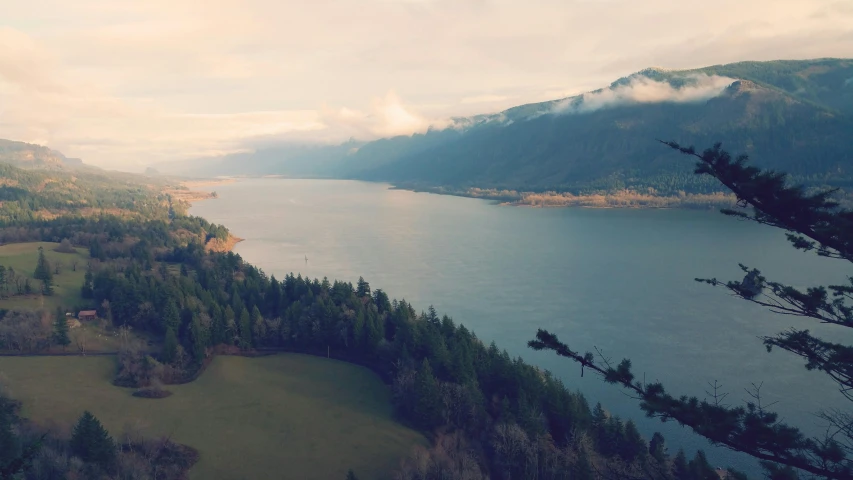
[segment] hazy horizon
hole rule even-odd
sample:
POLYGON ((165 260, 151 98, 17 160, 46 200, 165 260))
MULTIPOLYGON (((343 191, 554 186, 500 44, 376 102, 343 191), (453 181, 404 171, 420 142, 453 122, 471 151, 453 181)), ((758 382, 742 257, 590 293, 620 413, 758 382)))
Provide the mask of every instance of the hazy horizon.
MULTIPOLYGON (((99 167, 134 170, 159 162, 226 154, 280 141, 323 142, 373 138, 424 131, 430 126, 443 126, 450 117, 494 112, 520 104, 553 100, 603 87, 618 78, 651 66, 682 69, 749 60, 800 59, 824 57, 853 57, 853 5, 842 1, 755 1, 747 5, 729 0, 714 3, 610 0, 540 1, 523 5, 506 1, 389 0, 290 2, 216 0, 212 2, 119 2, 39 0, 7 5, 0 29, 0 137, 45 145, 99 167)), ((643 84, 652 101, 666 93, 643 84)))

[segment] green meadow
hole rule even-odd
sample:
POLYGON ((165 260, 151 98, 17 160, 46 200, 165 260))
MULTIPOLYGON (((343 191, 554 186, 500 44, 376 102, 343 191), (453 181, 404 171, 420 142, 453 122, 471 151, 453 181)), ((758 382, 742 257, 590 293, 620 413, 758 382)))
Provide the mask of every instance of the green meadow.
POLYGON ((218 356, 199 379, 186 385, 167 386, 174 394, 166 399, 151 400, 131 397, 131 390, 115 387, 110 382, 115 370, 115 360, 111 357, 0 357, 0 378, 12 397, 23 401, 24 415, 37 421, 55 420, 71 425, 85 409, 92 411, 115 436, 119 436, 127 424, 135 426, 148 436, 169 435, 173 440, 198 448, 202 457, 191 473, 191 479, 231 480, 291 479, 295 480, 344 479, 350 467, 362 479, 388 479, 403 457, 408 455, 414 445, 427 443, 420 434, 395 422, 392 416, 388 389, 374 373, 362 367, 323 358, 294 354, 282 354, 257 358, 218 356))
MULTIPOLYGON (((29 242, 10 244, 0 246, 0 265, 9 268, 14 268, 17 275, 28 277, 34 289, 38 290, 39 282, 33 279, 33 275, 38 259, 38 248, 43 247, 47 259, 53 268, 59 262, 62 266, 59 273, 53 275, 54 287, 54 294, 50 296, 44 296, 37 294, 23 296, 11 295, 6 298, 0 298, 0 308, 6 309, 17 308, 26 308, 35 309, 42 308, 53 309, 59 306, 72 307, 85 303, 80 294, 89 257, 87 249, 76 248, 77 253, 61 253, 54 250, 60 244, 51 242, 29 242), (75 261, 77 265, 75 272, 72 267, 75 261)), ((10 294, 14 292, 14 287, 10 286, 10 294)))

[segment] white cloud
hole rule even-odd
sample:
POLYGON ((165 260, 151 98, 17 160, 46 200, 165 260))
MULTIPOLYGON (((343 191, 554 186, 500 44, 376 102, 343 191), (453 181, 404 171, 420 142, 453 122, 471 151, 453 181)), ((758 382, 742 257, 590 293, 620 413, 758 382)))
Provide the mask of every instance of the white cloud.
POLYGON ((679 88, 672 86, 669 82, 657 81, 641 75, 633 76, 628 83, 584 94, 579 97, 569 98, 556 103, 552 110, 555 114, 576 113, 585 113, 605 108, 628 104, 673 102, 674 103, 689 103, 706 101, 719 95, 727 87, 733 83, 736 79, 714 75, 710 76, 703 74, 686 76, 691 82, 679 88))
MULTIPOLYGON (((568 1, 440 0, 145 0, 33 0, 4 2, 0 42, 0 137, 45 143, 68 154, 102 166, 132 165, 242 148, 252 138, 267 137, 342 139, 355 135, 368 137, 422 131, 448 117, 494 111, 516 104, 540 101, 585 91, 651 65, 684 68, 749 59, 853 57, 853 11, 844 0, 719 0, 714 2, 654 0, 568 1)), ((654 84, 642 94, 654 97, 654 84)), ((601 103, 626 100, 600 97, 601 103)))
POLYGON ((410 135, 414 133, 423 133, 431 127, 442 128, 448 123, 443 120, 429 120, 418 113, 411 107, 404 105, 396 92, 390 91, 382 97, 376 97, 371 101, 370 110, 363 112, 343 107, 339 108, 323 107, 320 116, 320 121, 330 130, 339 135, 342 130, 349 136, 364 139, 402 135, 410 135))

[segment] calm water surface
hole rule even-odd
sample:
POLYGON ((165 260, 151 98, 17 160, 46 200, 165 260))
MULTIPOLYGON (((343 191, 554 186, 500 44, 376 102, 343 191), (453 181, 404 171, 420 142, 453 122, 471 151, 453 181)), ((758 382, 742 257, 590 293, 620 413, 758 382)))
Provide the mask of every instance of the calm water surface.
POLYGON ((705 396, 709 381, 720 380, 733 405, 748 398, 743 388, 763 381, 762 395, 792 423, 818 425, 812 414, 818 409, 844 405, 833 383, 818 374, 809 374, 793 356, 782 352, 765 353, 759 338, 793 326, 831 333, 836 341, 842 332, 774 314, 728 296, 724 291, 692 281, 695 277, 740 278, 739 261, 758 268, 769 277, 801 286, 842 282, 850 272, 841 263, 792 250, 779 230, 726 218, 718 213, 668 210, 542 209, 503 207, 480 200, 388 189, 387 185, 345 181, 317 180, 253 179, 214 187, 220 199, 197 203, 190 213, 227 226, 235 235, 247 239, 235 248, 243 258, 279 278, 292 271, 310 277, 355 281, 361 276, 394 298, 405 298, 421 311, 431 304, 476 332, 479 337, 556 373, 572 388, 584 392, 592 404, 597 401, 616 414, 634 418, 645 435, 661 430, 671 450, 704 448, 714 465, 731 465, 756 474, 755 465, 748 457, 712 447, 688 429, 643 418, 638 406, 619 389, 589 375, 581 378, 577 364, 526 348, 538 328, 548 328, 575 349, 586 351, 596 346, 616 360, 632 358, 636 373, 650 380, 662 380, 671 393, 705 396))

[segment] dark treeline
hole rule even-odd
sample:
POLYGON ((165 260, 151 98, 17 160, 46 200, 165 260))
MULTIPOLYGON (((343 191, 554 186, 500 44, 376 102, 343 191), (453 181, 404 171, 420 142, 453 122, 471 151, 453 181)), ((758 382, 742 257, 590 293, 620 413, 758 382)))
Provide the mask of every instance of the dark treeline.
MULTIPOLYGON (((371 368, 389 383, 398 418, 432 438, 431 448, 418 450, 402 464, 398 479, 604 479, 647 479, 703 480, 717 477, 701 453, 690 461, 682 454, 670 456, 660 434, 648 442, 640 436, 634 423, 609 415, 599 404, 592 409, 582 394, 572 392, 556 377, 479 340, 473 332, 431 309, 420 313, 405 300, 394 300, 362 279, 355 284, 289 275, 280 280, 243 261, 237 254, 211 252, 207 242, 228 237, 227 228, 185 215, 168 204, 158 203, 155 209, 132 220, 120 215, 67 215, 52 219, 1 219, 0 243, 31 241, 64 241, 89 250, 90 256, 81 293, 86 304, 123 333, 115 383, 157 391, 160 385, 194 380, 217 352, 252 354, 263 350, 290 351, 334 356, 371 368)), ((63 324, 57 312, 43 312, 36 316, 12 311, 2 320, 13 328, 2 337, 22 351, 60 340, 60 329, 47 330, 57 316, 55 326, 63 324)), ((34 462, 43 462, 51 450, 43 450, 34 462)), ((26 478, 46 478, 30 468, 26 478)))
POLYGON ((169 199, 167 195, 141 183, 128 181, 119 174, 93 171, 77 171, 73 172, 55 171, 25 170, 0 163, 0 223, 37 221, 41 218, 51 218, 57 215, 77 214, 103 211, 147 218, 166 218, 169 211, 169 199))
MULTIPOLYGON (((701 454, 680 468, 679 457, 670 458, 659 435, 651 446, 640 436, 634 423, 608 415, 600 405, 592 411, 583 395, 571 392, 554 376, 479 340, 474 333, 431 308, 419 314, 406 300, 391 300, 386 293, 361 280, 356 284, 288 275, 281 281, 242 261, 238 255, 206 252, 201 241, 165 242, 157 229, 135 229, 138 238, 93 236, 89 240, 93 255, 109 251, 108 260, 91 264, 82 293, 118 328, 131 327, 133 332, 150 334, 163 341, 154 352, 134 342, 120 354, 116 383, 144 387, 153 384, 178 382, 194 378, 215 352, 248 352, 261 349, 289 350, 324 355, 330 354, 367 366, 391 382, 395 409, 401 420, 433 437, 434 446, 405 464, 400 478, 651 478, 704 479, 711 469, 701 454)), ((181 229, 172 224, 165 236, 174 238, 181 229)))
POLYGON ((185 246, 191 243, 199 243, 203 245, 212 238, 224 239, 228 237, 228 230, 224 226, 213 224, 200 217, 186 216, 178 216, 173 219, 154 218, 141 221, 127 221, 114 215, 101 215, 92 217, 72 216, 65 216, 49 220, 42 219, 30 221, 12 222, 0 222, 0 244, 35 241, 61 242, 66 239, 75 245, 89 248, 93 258, 101 261, 126 257, 142 260, 168 252, 176 246, 185 246))
POLYGON ((58 424, 38 425, 19 416, 20 404, 0 393, 0 478, 20 480, 67 479, 126 479, 177 480, 185 479, 188 469, 198 460, 198 452, 189 447, 177 444, 167 438, 147 439, 129 427, 117 438, 112 438, 96 418, 88 412, 84 412, 74 427, 70 429, 58 424), (27 467, 21 471, 24 463, 27 467))

